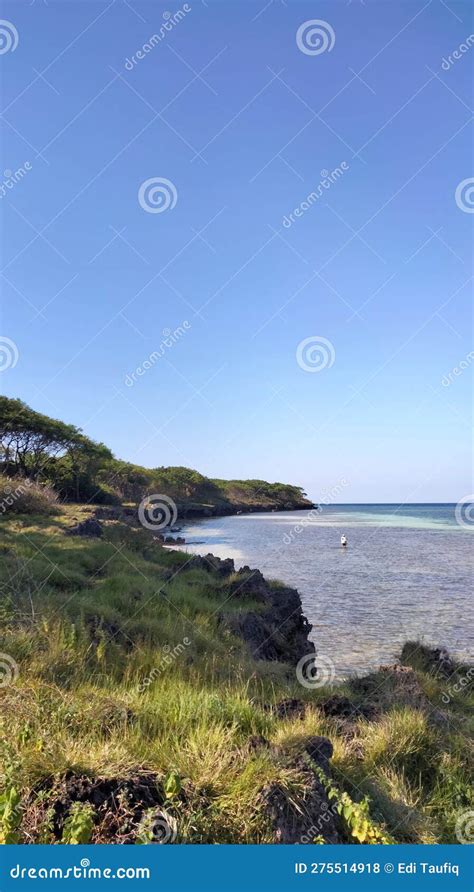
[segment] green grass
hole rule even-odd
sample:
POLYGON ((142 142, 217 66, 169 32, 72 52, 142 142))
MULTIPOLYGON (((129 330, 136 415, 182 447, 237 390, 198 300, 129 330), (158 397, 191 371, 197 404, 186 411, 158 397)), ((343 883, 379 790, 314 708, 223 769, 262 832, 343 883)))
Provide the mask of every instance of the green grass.
MULTIPOLYGON (((410 658, 424 701, 404 699, 391 675, 375 672, 363 690, 347 683, 340 691, 361 704, 368 700, 377 704, 378 714, 370 721, 356 716, 349 733, 336 719, 326 718, 316 705, 333 692, 321 689, 310 691, 299 686, 292 667, 252 661, 244 643, 231 635, 220 621, 221 614, 260 606, 227 598, 227 582, 208 572, 186 568, 189 556, 161 548, 147 533, 113 521, 105 523, 106 536, 100 540, 66 537, 64 530, 91 513, 87 507, 70 506, 51 516, 7 516, 2 519, 0 621, 0 649, 19 665, 18 679, 0 690, 0 839, 25 842, 56 841, 48 811, 67 772, 111 778, 125 776, 136 770, 152 772, 163 778, 176 771, 186 795, 170 801, 179 825, 178 842, 274 843, 273 829, 261 804, 262 788, 275 781, 298 804, 307 782, 298 762, 309 736, 327 735, 334 744, 333 783, 364 810, 364 797, 369 797, 370 820, 397 842, 456 842, 454 829, 458 815, 474 805, 467 779, 471 773, 469 735, 472 730, 472 687, 445 700, 453 680, 433 676, 417 660, 416 646, 410 658), (310 703, 304 718, 280 719, 266 707, 291 696, 310 703), (254 749, 248 741, 262 734, 271 745, 254 749), (9 811, 4 804, 13 789, 20 803, 9 811)), ((89 816, 73 813, 66 834, 89 825, 89 816)))

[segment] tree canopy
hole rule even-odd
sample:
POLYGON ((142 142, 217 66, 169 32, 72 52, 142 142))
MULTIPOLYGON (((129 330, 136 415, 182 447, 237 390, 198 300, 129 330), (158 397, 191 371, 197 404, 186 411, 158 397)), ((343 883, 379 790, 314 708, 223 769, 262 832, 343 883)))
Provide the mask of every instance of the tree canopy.
POLYGON ((124 501, 138 503, 148 494, 161 493, 174 500, 181 511, 212 508, 220 513, 239 509, 248 510, 303 507, 310 506, 299 487, 260 480, 228 481, 208 478, 195 470, 181 466, 146 468, 115 458, 108 447, 89 438, 79 428, 35 411, 20 400, 0 396, 0 469, 8 474, 19 475, 50 483, 62 498, 80 502, 113 503, 124 501))

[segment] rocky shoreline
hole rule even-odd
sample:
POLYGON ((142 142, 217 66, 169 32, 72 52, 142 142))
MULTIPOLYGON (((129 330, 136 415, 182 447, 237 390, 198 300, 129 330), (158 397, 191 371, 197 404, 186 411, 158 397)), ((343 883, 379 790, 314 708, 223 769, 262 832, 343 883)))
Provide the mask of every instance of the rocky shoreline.
MULTIPOLYGON (((220 517, 254 514, 259 513, 279 513, 289 511, 311 510, 317 507, 308 500, 285 505, 281 507, 267 506, 252 507, 246 506, 235 506, 235 508, 224 508, 217 506, 204 506, 194 507, 178 505, 178 514, 175 523, 187 524, 190 520, 203 520, 220 517)), ((117 520, 135 526, 137 515, 137 508, 120 506, 100 506, 95 509, 94 516, 97 520, 117 520)), ((186 539, 180 536, 174 537, 170 534, 181 532, 181 528, 176 529, 175 524, 171 527, 167 527, 157 532, 154 538, 165 546, 181 546, 186 544, 186 539)), ((79 529, 76 535, 93 535, 93 533, 82 533, 79 529)))
POLYGON ((211 554, 204 556, 195 556, 186 565, 186 569, 199 569, 215 573, 223 579, 233 576, 229 586, 229 598, 236 601, 240 600, 255 602, 261 609, 219 615, 219 622, 233 634, 245 641, 254 660, 276 661, 296 666, 301 659, 310 654, 315 655, 315 648, 309 637, 312 627, 304 615, 300 595, 296 589, 283 585, 270 584, 258 569, 251 569, 246 565, 236 572, 233 559, 221 559, 211 554))
MULTIPOLYGON (((197 569, 216 574, 223 581, 229 580, 229 599, 235 601, 254 602, 259 610, 246 610, 231 614, 221 612, 218 617, 220 625, 246 642, 252 657, 256 660, 276 661, 296 666, 301 659, 310 654, 315 656, 315 648, 309 637, 312 627, 303 613, 301 598, 297 590, 282 584, 270 584, 259 570, 245 566, 236 571, 234 562, 231 558, 221 559, 209 553, 204 556, 193 556, 182 568, 187 571, 197 569)), ((103 534, 102 521, 118 519, 136 523, 136 512, 132 509, 98 508, 93 516, 66 531, 66 535, 101 538, 103 534)), ((185 544, 184 538, 173 539, 164 534, 152 538, 161 545, 185 544)))
MULTIPOLYGON (((73 571, 66 604, 75 603, 62 619, 63 629, 71 628, 60 652, 46 650, 58 636, 31 621, 25 604, 29 635, 37 636, 32 667, 23 662, 21 678, 4 692, 3 711, 20 765, 21 825, 10 832, 26 843, 69 841, 76 812, 87 822, 87 842, 131 844, 138 842, 318 844, 456 842, 459 813, 470 808, 468 735, 470 706, 466 694, 474 669, 455 662, 443 648, 430 649, 417 642, 405 644, 397 663, 330 685, 318 671, 316 651, 297 589, 266 579, 259 570, 211 555, 190 555, 167 547, 139 523, 135 509, 85 506, 82 511, 67 510, 56 524, 62 535, 51 547, 50 519, 44 523, 44 547, 54 560, 64 550, 61 590, 71 567, 73 571), (50 756, 39 765, 34 735, 42 740, 44 721, 42 699, 57 690, 58 707, 50 710, 54 727, 47 732, 56 754, 64 743, 81 758, 63 760, 52 774, 50 756), (74 725, 65 727, 60 711, 65 698, 74 725), (33 729, 32 739, 22 737, 23 715, 33 729), (31 678, 37 687, 36 700, 31 700, 31 678), (121 752, 120 764, 107 754, 121 752), (31 785, 31 764, 37 780, 31 785), (413 789, 420 799, 413 805, 413 789)), ((3 650, 21 655, 25 619, 12 626, 3 650)), ((50 606, 60 609, 64 595, 53 598, 50 606)), ((19 548, 25 541, 12 530, 19 548)))

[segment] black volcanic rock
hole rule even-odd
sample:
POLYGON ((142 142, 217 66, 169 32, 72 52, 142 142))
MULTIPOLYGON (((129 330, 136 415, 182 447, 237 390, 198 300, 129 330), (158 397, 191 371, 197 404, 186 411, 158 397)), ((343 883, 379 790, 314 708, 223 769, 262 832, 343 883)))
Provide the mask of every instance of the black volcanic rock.
POLYGON ((440 647, 430 648, 419 643, 407 642, 404 646, 400 657, 400 661, 402 665, 414 666, 419 665, 423 671, 436 675, 440 675, 448 678, 456 671, 456 665, 446 648, 440 647))
POLYGON ((233 601, 241 599, 245 602, 252 600, 258 602, 259 610, 230 614, 221 614, 220 619, 232 632, 245 640, 254 659, 285 662, 296 665, 303 656, 315 653, 315 648, 308 638, 312 628, 303 613, 300 598, 296 589, 281 585, 271 585, 259 571, 243 567, 231 582, 230 595, 233 601))
POLYGON ((300 598, 297 590, 284 585, 272 585, 265 579, 260 571, 244 566, 237 573, 232 559, 223 560, 211 554, 203 556, 195 556, 181 568, 186 571, 196 569, 215 573, 223 582, 223 590, 228 592, 228 600, 234 608, 239 601, 243 601, 243 610, 239 612, 222 609, 218 617, 220 624, 224 626, 233 634, 245 641, 254 659, 259 660, 285 662, 295 666, 303 656, 315 653, 314 645, 308 639, 311 627, 303 613, 300 598), (255 602, 259 610, 247 610, 249 600, 255 602), (228 586, 224 585, 228 579, 228 586))
POLYGON ((268 593, 269 589, 268 584, 259 570, 251 570, 247 565, 237 572, 229 588, 229 592, 232 598, 239 598, 263 603, 268 600, 268 593))
POLYGON ((206 556, 195 555, 185 566, 187 570, 198 569, 210 572, 215 572, 220 578, 226 578, 235 572, 234 561, 229 558, 223 560, 211 554, 207 554, 206 556))
MULTIPOLYGON (((261 796, 262 805, 272 824, 275 842, 281 844, 312 844, 316 838, 323 838, 326 844, 339 844, 347 842, 345 838, 336 806, 330 801, 323 785, 303 760, 297 760, 294 765, 302 778, 304 785, 298 804, 284 787, 275 781, 262 789, 261 796)), ((314 738, 319 741, 316 762, 321 766, 321 751, 328 755, 322 759, 328 770, 332 744, 325 738, 314 738)))
POLYGON ((103 536, 103 529, 101 524, 97 519, 89 518, 81 522, 71 529, 67 531, 66 535, 73 536, 79 536, 99 538, 103 536))
POLYGON ((275 704, 263 704, 264 711, 274 713, 279 718, 298 718, 303 719, 305 716, 307 708, 309 704, 301 700, 294 698, 288 698, 275 704))
POLYGON ((330 768, 329 763, 333 755, 333 745, 328 738, 321 736, 314 736, 307 741, 305 749, 312 761, 322 769, 326 775, 329 774, 330 768))

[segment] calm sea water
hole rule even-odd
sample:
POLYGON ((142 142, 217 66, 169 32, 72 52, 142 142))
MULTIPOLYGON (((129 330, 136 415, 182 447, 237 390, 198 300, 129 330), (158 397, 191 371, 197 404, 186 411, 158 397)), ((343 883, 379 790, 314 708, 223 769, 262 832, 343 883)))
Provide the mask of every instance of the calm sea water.
POLYGON ((234 558, 237 567, 247 564, 258 568, 269 578, 281 579, 299 590, 307 618, 313 625, 312 637, 319 654, 333 660, 339 677, 364 671, 395 659, 406 639, 419 639, 433 645, 443 645, 460 658, 472 659, 474 642, 473 571, 473 526, 458 526, 452 505, 421 504, 404 506, 386 505, 331 505, 310 514, 306 511, 243 515, 196 522, 182 529, 188 543, 183 550, 201 554, 211 552, 218 556, 234 558), (344 533, 348 539, 348 549, 340 548, 340 536, 344 533))

